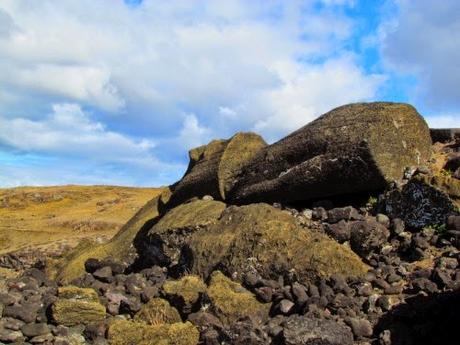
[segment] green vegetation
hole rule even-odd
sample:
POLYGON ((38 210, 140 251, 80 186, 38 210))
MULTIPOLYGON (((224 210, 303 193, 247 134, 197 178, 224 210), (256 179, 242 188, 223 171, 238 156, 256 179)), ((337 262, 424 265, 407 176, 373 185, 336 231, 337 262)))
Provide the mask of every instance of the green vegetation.
POLYGON ((223 323, 230 325, 242 317, 251 316, 253 319, 262 321, 268 316, 268 312, 270 308, 270 304, 263 304, 257 301, 254 295, 239 284, 234 282, 219 271, 215 271, 212 275, 209 287, 208 288, 208 294, 211 300, 213 309, 216 314, 223 323))
POLYGON ((150 325, 172 324, 182 321, 180 316, 177 310, 169 304, 169 302, 163 299, 159 298, 154 298, 146 304, 142 306, 141 310, 135 315, 134 320, 138 322, 144 322, 150 325))
POLYGON ((160 345, 197 345, 199 340, 199 332, 190 322, 155 325, 149 325, 142 322, 135 322, 124 320, 115 320, 109 325, 108 334, 109 345, 149 345, 153 344, 160 345))

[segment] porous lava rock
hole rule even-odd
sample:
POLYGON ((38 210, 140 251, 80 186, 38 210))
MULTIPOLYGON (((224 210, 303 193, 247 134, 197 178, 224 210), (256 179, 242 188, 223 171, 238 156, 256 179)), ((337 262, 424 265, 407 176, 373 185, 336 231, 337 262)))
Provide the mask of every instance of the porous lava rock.
POLYGON ((150 242, 153 247, 143 255, 160 252, 169 258, 175 258, 179 255, 177 262, 184 265, 187 271, 207 278, 217 267, 241 281, 245 273, 256 271, 265 278, 275 278, 293 269, 300 276, 313 278, 326 277, 339 272, 347 276, 358 276, 366 272, 367 266, 348 247, 339 244, 322 233, 310 231, 299 226, 292 214, 263 203, 241 206, 231 206, 224 209, 224 204, 214 201, 202 201, 198 200, 172 209, 150 232, 150 242))
POLYGON ((350 104, 336 108, 277 142, 259 151, 242 170, 228 196, 229 201, 236 203, 271 202, 288 202, 309 200, 337 195, 383 190, 389 182, 402 180, 406 167, 420 165, 430 157, 431 149, 431 140, 427 124, 414 108, 407 104, 380 102, 350 104))
POLYGON ((225 200, 227 191, 232 188, 235 177, 240 171, 241 167, 245 165, 255 154, 267 145, 263 139, 258 135, 254 133, 238 133, 227 140, 213 140, 208 144, 193 149, 189 151, 190 162, 187 170, 184 176, 177 184, 172 187, 173 191, 168 201, 168 207, 176 206, 193 197, 202 197, 206 195, 212 196, 214 199, 225 200))

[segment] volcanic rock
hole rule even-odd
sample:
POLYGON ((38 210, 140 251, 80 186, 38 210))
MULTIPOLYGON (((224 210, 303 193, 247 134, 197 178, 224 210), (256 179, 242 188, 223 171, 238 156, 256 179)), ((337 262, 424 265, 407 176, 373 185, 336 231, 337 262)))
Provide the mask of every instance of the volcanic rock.
POLYGON ((59 324, 67 326, 72 326, 82 324, 87 324, 100 321, 103 321, 106 315, 106 310, 104 306, 100 304, 97 293, 91 289, 84 289, 71 286, 59 288, 58 293, 59 298, 52 306, 52 314, 55 321, 59 324))
POLYGON ((246 317, 252 318, 253 322, 260 323, 264 321, 268 316, 268 311, 270 307, 270 304, 263 304, 257 301, 254 295, 237 283, 233 281, 218 271, 215 271, 211 276, 210 284, 208 290, 208 294, 211 302, 212 308, 216 315, 224 325, 230 325, 241 318, 246 317))
POLYGON ((192 272, 207 277, 216 267, 220 267, 237 279, 241 281, 245 273, 257 271, 263 278, 275 279, 289 271, 294 272, 301 276, 314 278, 327 277, 335 273, 340 273, 346 276, 361 275, 367 270, 367 266, 348 248, 337 243, 323 234, 301 228, 297 225, 294 217, 289 213, 261 203, 239 207, 235 206, 228 207, 222 214, 218 222, 193 234, 188 242, 193 258, 192 272))
POLYGON ((165 324, 149 325, 142 322, 135 322, 124 320, 116 320, 109 325, 108 334, 108 340, 111 345, 152 344, 177 345, 197 345, 199 338, 199 331, 189 322, 181 323, 165 324))
POLYGON ((324 320, 312 318, 307 316, 293 315, 283 324, 284 328, 282 334, 282 340, 284 345, 315 345, 319 344, 324 345, 353 345, 353 335, 350 329, 346 326, 330 320, 324 320))
POLYGON ((412 106, 405 104, 380 102, 351 104, 334 109, 321 117, 279 141, 259 151, 241 171, 234 186, 228 194, 229 200, 236 203, 269 202, 288 202, 309 200, 344 194, 374 191, 384 189, 389 181, 402 180, 406 167, 420 165, 429 158, 431 151, 431 140, 428 127, 423 119, 412 106))
POLYGON ((172 194, 167 204, 169 208, 176 206, 193 197, 201 197, 208 195, 218 200, 225 200, 227 191, 232 188, 235 177, 239 172, 242 166, 247 162, 259 151, 267 145, 259 135, 252 133, 238 133, 228 140, 213 140, 208 144, 191 150, 189 153, 190 160, 188 168, 184 176, 173 188, 172 194))

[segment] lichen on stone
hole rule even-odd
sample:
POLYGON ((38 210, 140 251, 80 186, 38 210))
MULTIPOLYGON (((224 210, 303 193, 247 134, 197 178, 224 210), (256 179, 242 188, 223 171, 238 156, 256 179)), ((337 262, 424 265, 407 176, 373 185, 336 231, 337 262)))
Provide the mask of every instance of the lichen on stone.
POLYGON ((213 310, 223 324, 230 325, 243 317, 249 317, 254 321, 259 323, 265 320, 268 316, 268 312, 270 308, 271 304, 264 304, 259 302, 253 294, 241 286, 241 285, 227 277, 221 271, 215 271, 211 276, 208 292, 212 305, 213 310))
POLYGON ((169 302, 163 299, 159 298, 154 298, 147 303, 143 305, 140 311, 134 316, 134 320, 138 322, 145 322, 146 324, 153 325, 170 324, 180 322, 182 321, 180 316, 177 310, 169 304, 169 302))
POLYGON ((154 325, 150 325, 140 322, 136 322, 124 320, 116 320, 109 325, 108 334, 108 341, 110 345, 190 345, 197 345, 199 340, 199 332, 190 322, 154 325))

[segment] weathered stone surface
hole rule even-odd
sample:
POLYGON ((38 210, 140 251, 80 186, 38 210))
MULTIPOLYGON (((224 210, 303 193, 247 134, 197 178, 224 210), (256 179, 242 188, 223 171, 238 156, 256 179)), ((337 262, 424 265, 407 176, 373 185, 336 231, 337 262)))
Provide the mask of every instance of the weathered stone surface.
POLYGON ((348 325, 351 327, 353 333, 357 338, 366 337, 371 337, 373 332, 372 326, 370 322, 369 321, 365 319, 353 318, 348 318, 350 319, 346 320, 348 325))
POLYGON ((285 202, 300 201, 336 195, 384 189, 389 181, 402 180, 405 167, 420 165, 429 158, 431 150, 431 140, 428 127, 423 119, 412 106, 406 104, 378 102, 380 103, 361 103, 342 106, 331 111, 281 140, 259 151, 244 168, 238 176, 235 186, 228 194, 229 200, 236 203, 267 202, 285 202))
POLYGON ((168 207, 173 207, 193 197, 202 197, 206 195, 212 196, 214 199, 225 200, 227 191, 233 186, 234 177, 238 174, 242 166, 248 161, 260 150, 267 145, 260 136, 253 133, 238 133, 228 140, 213 140, 209 144, 193 149, 189 152, 190 160, 189 166, 184 176, 173 188, 173 192, 168 202, 168 207))
POLYGON ((72 326, 80 324, 87 324, 104 320, 106 312, 105 307, 99 303, 86 301, 60 299, 54 303, 52 307, 53 318, 57 323, 68 326, 72 326))
POLYGON ((108 265, 97 270, 93 273, 93 276, 97 279, 103 282, 110 283, 112 280, 112 269, 108 265))
POLYGON ((202 295, 206 292, 206 286, 199 276, 191 275, 187 275, 178 280, 170 280, 165 282, 162 288, 166 298, 184 314, 188 314, 194 311, 195 306, 199 307, 197 303, 202 295))
POLYGON ((192 252, 192 272, 207 277, 216 267, 220 267, 240 281, 245 273, 256 271, 264 277, 278 279, 278 275, 293 270, 300 276, 308 278, 328 277, 333 274, 340 273, 346 276, 361 275, 367 270, 367 266, 348 248, 337 243, 333 240, 322 234, 300 228, 291 214, 280 210, 266 204, 255 204, 240 207, 232 206, 226 209, 217 223, 205 229, 200 230, 193 234, 187 244, 192 252))
POLYGON ((23 334, 19 331, 15 331, 7 329, 0 329, 0 342, 4 342, 2 341, 9 343, 18 342, 22 340, 24 340, 23 334))
POLYGON ((346 206, 348 207, 336 208, 332 209, 328 211, 327 212, 327 222, 331 224, 337 223, 342 220, 356 220, 361 218, 357 210, 350 206, 346 206))
POLYGON ((82 288, 74 286, 65 286, 58 288, 58 294, 59 298, 66 299, 84 300, 85 301, 99 302, 99 300, 97 292, 93 289, 89 288, 82 288))
POLYGON ((400 189, 396 188, 386 193, 384 198, 380 203, 378 207, 391 218, 398 218, 402 219, 407 227, 413 229, 420 229, 427 226, 445 224, 448 216, 455 213, 455 204, 448 194, 443 191, 438 187, 442 183, 438 181, 438 185, 436 186, 431 183, 434 179, 428 176, 417 175, 400 189))
POLYGON ((213 224, 216 223, 226 206, 223 202, 208 200, 198 200, 181 205, 167 212, 148 232, 148 243, 144 243, 145 249, 143 254, 148 257, 145 259, 152 264, 156 264, 163 265, 173 263, 177 264, 182 247, 194 232, 213 224))
POLYGON ((27 323, 35 322, 37 315, 38 311, 41 306, 37 303, 23 303, 19 305, 13 305, 4 307, 3 316, 6 317, 10 317, 21 320, 27 323))
POLYGON ((175 308, 170 305, 168 301, 160 298, 154 298, 146 304, 142 306, 141 310, 135 315, 134 320, 138 322, 144 322, 151 325, 162 324, 171 324, 181 322, 181 318, 178 312, 175 308))
POLYGON ((148 325, 144 323, 121 320, 116 320, 110 324, 108 331, 108 336, 109 344, 114 345, 149 345, 153 344, 170 345, 197 345, 199 338, 199 331, 189 322, 168 324, 148 325))
POLYGON ((350 224, 347 222, 343 220, 342 220, 337 223, 333 224, 327 224, 325 228, 327 234, 333 238, 340 243, 342 243, 346 241, 349 241, 351 234, 350 224))
POLYGON ((351 226, 351 234, 350 243, 351 247, 356 253, 362 257, 366 257, 372 252, 378 251, 382 246, 386 242, 390 235, 390 231, 384 226, 376 221, 372 219, 366 219, 366 220, 354 222, 351 226))
POLYGON ((350 329, 346 326, 330 320, 326 320, 316 319, 306 316, 293 315, 284 323, 284 327, 282 335, 283 343, 285 345, 353 345, 353 335, 350 329))
POLYGON ((21 330, 24 335, 28 337, 32 337, 40 335, 42 335, 50 333, 50 330, 47 324, 43 323, 33 323, 31 324, 27 324, 22 327, 21 330))
POLYGON ((212 275, 208 290, 208 294, 211 301, 213 310, 215 314, 221 321, 225 325, 231 325, 239 319, 243 317, 250 317, 255 323, 260 323, 267 318, 270 304, 263 304, 257 301, 254 295, 239 284, 234 282, 219 271, 215 271, 212 275))
POLYGON ((103 321, 106 315, 106 309, 99 301, 97 293, 93 289, 79 288, 72 286, 58 288, 58 294, 59 298, 52 306, 52 314, 55 321, 59 324, 67 326, 72 326, 82 324, 88 324, 96 322, 103 321))

